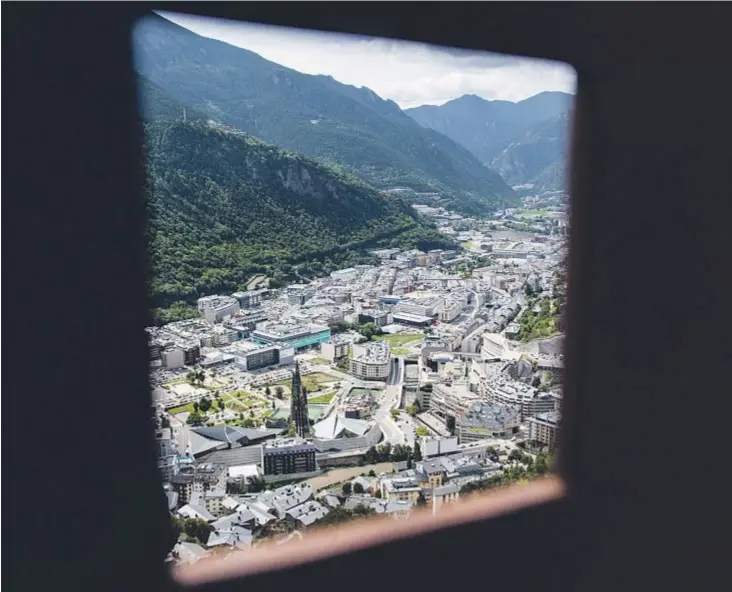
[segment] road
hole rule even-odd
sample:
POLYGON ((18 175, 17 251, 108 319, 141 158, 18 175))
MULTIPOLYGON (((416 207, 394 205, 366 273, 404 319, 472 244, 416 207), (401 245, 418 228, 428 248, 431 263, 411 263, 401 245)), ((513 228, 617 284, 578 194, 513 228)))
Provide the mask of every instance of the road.
POLYGON ((388 378, 386 387, 382 396, 379 407, 374 417, 381 427, 385 440, 393 445, 398 444, 404 444, 408 441, 403 431, 391 416, 391 409, 398 409, 400 403, 403 384, 404 372, 404 361, 402 356, 394 356, 392 363, 392 367, 388 378))

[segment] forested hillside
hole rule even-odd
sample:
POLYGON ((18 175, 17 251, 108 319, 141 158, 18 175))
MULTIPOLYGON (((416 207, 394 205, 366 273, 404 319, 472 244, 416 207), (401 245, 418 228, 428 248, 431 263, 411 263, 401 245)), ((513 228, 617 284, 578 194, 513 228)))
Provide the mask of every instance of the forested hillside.
POLYGON ((140 22, 134 35, 138 71, 182 105, 187 105, 203 114, 271 143, 309 156, 343 165, 346 169, 379 188, 406 187, 425 192, 434 191, 444 194, 456 210, 475 213, 487 213, 497 207, 514 204, 517 198, 499 175, 482 164, 466 149, 444 135, 420 126, 392 101, 382 99, 371 90, 342 84, 329 77, 304 74, 267 60, 250 51, 200 36, 156 15, 140 22))
POLYGON ((384 245, 430 248, 450 246, 452 241, 418 218, 411 208, 398 199, 387 197, 348 173, 277 148, 212 121, 187 122, 164 120, 145 124, 147 163, 149 175, 150 238, 152 266, 151 286, 156 307, 166 307, 177 302, 193 303, 201 295, 239 290, 254 273, 267 273, 276 285, 292 273, 295 264, 301 273, 322 272, 344 265, 370 260, 364 249, 384 245))

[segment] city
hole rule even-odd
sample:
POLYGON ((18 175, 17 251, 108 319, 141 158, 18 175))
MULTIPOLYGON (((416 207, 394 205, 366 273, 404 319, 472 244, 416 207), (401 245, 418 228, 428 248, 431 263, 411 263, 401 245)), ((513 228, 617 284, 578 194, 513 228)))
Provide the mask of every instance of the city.
POLYGON ((199 298, 199 317, 148 328, 158 461, 178 541, 168 560, 188 564, 210 555, 221 556, 267 542, 279 544, 304 536, 307 530, 374 515, 406 520, 413 511, 436 511, 474 492, 510 483, 519 483, 551 471, 562 402, 562 317, 566 287, 566 195, 559 193, 523 199, 520 207, 499 211, 489 219, 472 218, 439 207, 416 204, 412 207, 455 241, 454 250, 374 249, 379 265, 358 265, 280 288, 268 289, 266 276, 249 283, 250 290, 199 298))

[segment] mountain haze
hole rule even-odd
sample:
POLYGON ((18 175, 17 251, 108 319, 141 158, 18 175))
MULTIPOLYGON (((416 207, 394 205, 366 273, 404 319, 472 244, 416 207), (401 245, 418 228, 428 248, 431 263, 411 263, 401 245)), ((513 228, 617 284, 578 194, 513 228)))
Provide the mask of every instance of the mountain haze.
POLYGON ((471 152, 442 134, 420 126, 392 101, 382 99, 371 90, 342 84, 329 77, 303 74, 265 59, 250 51, 200 36, 156 15, 141 21, 134 33, 138 71, 177 101, 217 120, 274 144, 303 154, 343 165, 346 169, 379 188, 408 187, 418 191, 437 191, 449 196, 455 208, 467 212, 487 212, 498 206, 515 203, 516 196, 496 173, 480 163, 471 152))
POLYGON ((489 101, 475 95, 466 95, 439 106, 426 105, 405 111, 419 123, 444 134, 471 151, 481 162, 497 171, 509 185, 532 183, 540 185, 546 189, 564 188, 563 171, 565 167, 566 137, 569 132, 568 115, 572 110, 573 95, 560 92, 543 92, 532 97, 515 103, 507 101, 489 101))
POLYGON ((568 154, 568 140, 570 129, 570 115, 566 112, 533 126, 522 135, 509 143, 490 163, 492 168, 498 172, 509 185, 533 184, 532 191, 542 192, 564 188, 568 154))

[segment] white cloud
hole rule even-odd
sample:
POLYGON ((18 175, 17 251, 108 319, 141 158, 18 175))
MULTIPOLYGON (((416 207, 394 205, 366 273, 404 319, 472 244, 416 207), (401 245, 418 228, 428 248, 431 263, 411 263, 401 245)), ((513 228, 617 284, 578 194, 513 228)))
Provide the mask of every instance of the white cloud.
POLYGON ((343 83, 368 87, 382 97, 394 100, 403 108, 427 104, 440 104, 466 94, 475 94, 487 99, 518 101, 544 91, 553 90, 575 92, 575 71, 566 64, 502 55, 433 46, 417 43, 284 28, 165 12, 160 15, 199 34, 248 49, 272 61, 307 74, 326 74, 343 83))

